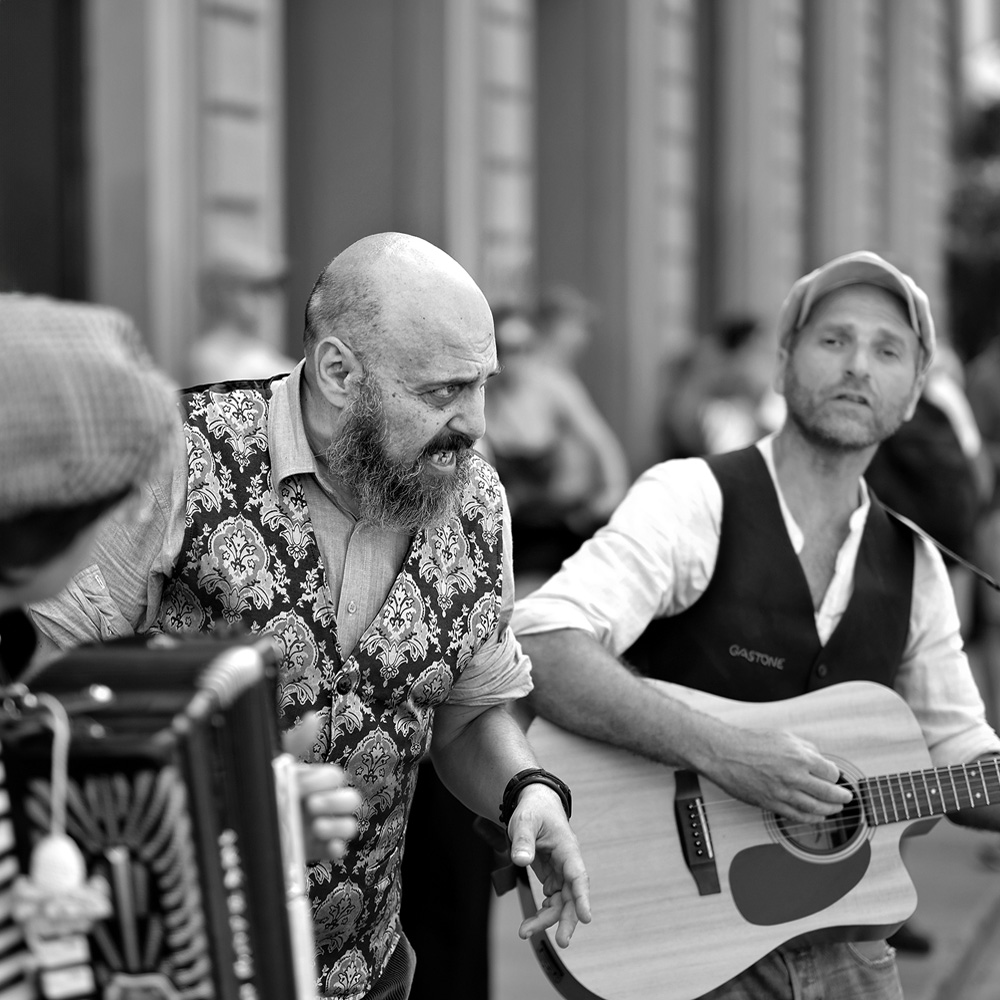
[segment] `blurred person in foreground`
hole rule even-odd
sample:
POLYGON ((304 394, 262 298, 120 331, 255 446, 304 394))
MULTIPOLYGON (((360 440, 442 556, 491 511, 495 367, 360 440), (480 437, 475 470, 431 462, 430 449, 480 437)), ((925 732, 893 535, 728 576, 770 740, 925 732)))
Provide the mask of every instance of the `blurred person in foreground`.
POLYGON ((7 682, 20 677, 36 648, 36 634, 21 606, 59 593, 87 562, 100 521, 149 477, 177 420, 174 386, 143 357, 136 331, 123 314, 96 306, 64 303, 38 296, 0 294, 0 466, 0 611, 0 658, 7 682))
POLYGON ((566 946, 579 920, 589 920, 587 875, 568 821, 569 792, 538 763, 506 703, 530 690, 529 666, 507 625, 512 601, 508 520, 496 474, 470 447, 483 433, 483 388, 497 366, 490 309, 472 278, 446 253, 416 237, 386 232, 361 239, 340 253, 318 277, 305 309, 304 358, 288 376, 216 385, 181 396, 185 432, 175 441, 174 461, 144 492, 142 509, 128 523, 112 522, 97 541, 96 568, 63 598, 34 608, 37 624, 60 645, 98 637, 110 626, 121 632, 207 632, 220 622, 271 635, 284 653, 279 679, 279 726, 293 737, 314 712, 320 727, 305 760, 338 763, 363 799, 357 810, 357 836, 338 858, 308 865, 317 946, 318 996, 345 998, 406 998, 415 960, 399 921, 402 849, 419 760, 429 752, 446 785, 472 809, 507 828, 514 864, 533 865, 546 887, 546 905, 521 925, 521 936, 555 925, 558 943, 566 946))
MULTIPOLYGON (((875 681, 896 688, 918 720, 933 762, 940 766, 1000 753, 1000 740, 989 725, 963 649, 959 619, 945 566, 937 548, 886 513, 865 483, 864 473, 878 445, 913 415, 936 344, 928 299, 910 278, 876 255, 862 251, 832 261, 796 281, 779 314, 777 387, 786 399, 787 418, 778 432, 736 453, 661 463, 640 477, 609 522, 547 584, 516 605, 513 625, 533 664, 532 709, 566 728, 702 774, 731 795, 796 822, 811 823, 840 813, 853 794, 838 784, 839 765, 795 733, 730 725, 666 695, 651 697, 649 686, 618 657, 654 677, 743 702, 775 701, 850 680, 875 681)), ((799 998, 806 984, 819 984, 826 1000, 902 997, 893 951, 884 941, 783 945, 707 996, 715 998, 799 998)), ((958 823, 1000 829, 1000 809, 993 807, 950 814, 958 823)))
MULTIPOLYGON (((38 638, 24 607, 82 585, 73 575, 92 562, 96 537, 108 518, 130 519, 133 499, 162 465, 171 440, 180 432, 176 387, 149 361, 133 322, 117 309, 19 294, 0 294, 0 463, 4 469, 0 482, 0 671, 4 683, 29 679, 38 638)), ((305 767, 299 779, 308 820, 305 832, 311 856, 339 856, 356 827, 353 813, 359 803, 356 791, 346 788, 339 767, 305 767)), ((86 580, 96 571, 93 566, 80 574, 86 580)), ((111 638, 114 633, 108 628, 99 638, 111 638)))
POLYGON ((609 517, 629 486, 628 464, 622 446, 578 377, 570 370, 555 368, 539 359, 539 338, 529 313, 512 307, 498 307, 494 312, 497 349, 501 370, 488 387, 486 398, 486 434, 484 442, 506 492, 511 513, 517 595, 521 597, 552 575, 566 558, 609 517))

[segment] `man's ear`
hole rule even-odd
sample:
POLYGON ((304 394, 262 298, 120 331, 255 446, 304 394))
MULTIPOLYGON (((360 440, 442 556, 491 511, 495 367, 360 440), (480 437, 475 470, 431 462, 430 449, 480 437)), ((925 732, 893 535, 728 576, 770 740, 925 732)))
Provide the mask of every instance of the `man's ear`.
POLYGON ((348 391, 347 382, 350 376, 360 377, 363 372, 363 366, 351 348, 335 335, 321 338, 313 349, 312 357, 316 378, 317 389, 326 399, 338 408, 342 408, 346 405, 348 391))
POLYGON ((910 420, 914 414, 919 400, 922 394, 926 380, 926 373, 922 372, 917 376, 914 387, 913 393, 903 419, 905 423, 910 420))
POLYGON ((784 396, 784 390, 785 374, 789 358, 789 351, 786 345, 781 345, 778 349, 777 356, 772 383, 772 388, 780 395, 784 396))

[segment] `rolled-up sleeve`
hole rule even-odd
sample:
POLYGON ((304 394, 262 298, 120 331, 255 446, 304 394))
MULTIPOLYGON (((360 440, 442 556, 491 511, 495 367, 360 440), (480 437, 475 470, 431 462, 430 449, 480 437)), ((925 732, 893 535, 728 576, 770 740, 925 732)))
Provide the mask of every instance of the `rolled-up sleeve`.
POLYGON ((41 636, 36 662, 51 657, 52 653, 87 642, 103 641, 148 630, 158 616, 164 581, 171 576, 183 541, 187 475, 183 432, 178 422, 177 432, 153 477, 131 498, 110 514, 101 525, 94 546, 92 563, 79 572, 60 595, 32 605, 28 610, 41 636))
POLYGON ((943 766, 970 761, 984 754, 1000 752, 1000 739, 986 720, 984 704, 963 647, 958 614, 951 593, 951 584, 941 556, 933 546, 918 537, 916 547, 909 637, 895 685, 917 718, 935 765, 943 766))
POLYGON ((503 502, 501 604, 498 627, 476 652, 457 683, 453 687, 448 699, 449 704, 488 707, 526 696, 532 689, 530 674, 530 660, 525 656, 510 627, 510 621, 514 604, 514 580, 512 564, 512 541, 510 519, 505 495, 501 486, 503 502))
POLYGON ((698 458, 659 463, 638 479, 607 524, 586 542, 545 585, 516 603, 512 623, 517 636, 566 629, 580 629, 590 633, 616 656, 625 651, 654 618, 677 614, 694 603, 709 584, 717 557, 722 509, 721 489, 706 463, 698 458))

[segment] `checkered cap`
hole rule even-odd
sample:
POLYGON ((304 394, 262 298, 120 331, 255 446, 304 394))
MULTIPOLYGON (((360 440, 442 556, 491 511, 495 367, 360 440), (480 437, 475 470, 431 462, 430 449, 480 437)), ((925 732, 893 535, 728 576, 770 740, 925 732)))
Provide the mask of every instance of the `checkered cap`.
POLYGON ((110 308, 17 294, 0 294, 0 520, 10 520, 35 511, 61 509, 104 499, 135 486, 148 476, 178 418, 175 386, 150 363, 133 323, 123 314, 110 308))

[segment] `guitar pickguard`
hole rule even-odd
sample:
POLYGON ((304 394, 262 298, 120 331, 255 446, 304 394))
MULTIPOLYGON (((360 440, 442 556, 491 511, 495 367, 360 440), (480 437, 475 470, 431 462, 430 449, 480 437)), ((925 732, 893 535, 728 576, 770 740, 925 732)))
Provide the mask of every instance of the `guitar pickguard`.
POLYGON ((870 843, 864 842, 851 854, 839 860, 825 863, 814 863, 794 856, 778 844, 757 845, 740 851, 733 858, 729 873, 730 888, 734 904, 747 922, 759 926, 773 926, 804 918, 827 908, 845 896, 861 882, 869 866, 871 855, 870 843))

